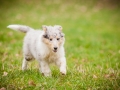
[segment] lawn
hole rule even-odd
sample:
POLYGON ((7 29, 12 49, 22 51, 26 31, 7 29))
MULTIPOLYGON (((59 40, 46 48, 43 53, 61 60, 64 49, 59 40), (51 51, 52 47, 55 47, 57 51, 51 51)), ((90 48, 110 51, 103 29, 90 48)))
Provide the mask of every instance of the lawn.
POLYGON ((120 90, 120 6, 120 2, 116 0, 112 1, 113 0, 76 0, 72 1, 62 0, 33 0, 35 1, 29 0, 1 0, 0 3, 0 88, 4 90, 63 90, 120 90), (5 27, 10 24, 18 24, 27 25, 36 29, 41 29, 41 25, 53 25, 57 24, 62 26, 65 34, 66 41, 65 44, 65 49, 67 61, 67 76, 60 75, 59 70, 56 66, 52 65, 51 66, 52 73, 52 77, 45 77, 41 75, 38 69, 38 65, 37 61, 30 62, 28 70, 24 72, 21 70, 21 66, 23 57, 22 50, 22 44, 25 34, 11 30, 5 27))

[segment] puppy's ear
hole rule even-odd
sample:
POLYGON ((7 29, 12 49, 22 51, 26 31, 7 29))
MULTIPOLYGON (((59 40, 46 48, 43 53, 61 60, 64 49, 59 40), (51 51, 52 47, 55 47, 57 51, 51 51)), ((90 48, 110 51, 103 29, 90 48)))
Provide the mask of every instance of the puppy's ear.
POLYGON ((61 32, 62 30, 62 26, 58 25, 58 28, 61 32))
POLYGON ((55 25, 54 27, 59 30, 62 31, 62 26, 58 25, 55 25))
POLYGON ((47 30, 47 26, 45 25, 43 25, 42 28, 44 30, 44 34, 43 37, 47 39, 48 39, 47 30))
POLYGON ((63 37, 66 35, 63 33, 60 34, 62 38, 63 37))
POLYGON ((47 26, 46 25, 42 25, 42 29, 46 32, 47 30, 47 26))

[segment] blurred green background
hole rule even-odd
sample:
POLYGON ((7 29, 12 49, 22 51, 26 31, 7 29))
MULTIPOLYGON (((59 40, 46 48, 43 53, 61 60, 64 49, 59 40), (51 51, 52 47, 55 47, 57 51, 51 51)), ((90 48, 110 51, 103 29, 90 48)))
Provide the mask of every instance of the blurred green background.
POLYGON ((20 89, 37 90, 43 89, 58 90, 64 90, 62 89, 71 90, 78 90, 82 89, 87 90, 120 90, 120 1, 118 0, 68 0, 11 0, 0 0, 0 88, 5 88, 8 90, 20 89), (65 45, 65 49, 66 53, 67 63, 68 74, 65 76, 60 76, 59 71, 55 67, 51 67, 53 74, 53 78, 46 78, 42 76, 36 68, 38 68, 36 61, 29 65, 29 70, 25 72, 21 72, 21 65, 23 56, 22 53, 22 44, 23 38, 25 34, 11 30, 6 28, 9 24, 18 24, 27 25, 36 29, 41 29, 41 25, 62 25, 66 40, 65 45), (33 84, 28 83, 32 80, 33 84))

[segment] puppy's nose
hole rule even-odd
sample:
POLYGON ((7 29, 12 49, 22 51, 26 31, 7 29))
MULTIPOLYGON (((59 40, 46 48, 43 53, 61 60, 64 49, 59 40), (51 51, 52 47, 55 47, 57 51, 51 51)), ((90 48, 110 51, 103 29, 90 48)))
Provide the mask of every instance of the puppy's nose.
POLYGON ((54 47, 54 50, 57 50, 57 47, 54 47))

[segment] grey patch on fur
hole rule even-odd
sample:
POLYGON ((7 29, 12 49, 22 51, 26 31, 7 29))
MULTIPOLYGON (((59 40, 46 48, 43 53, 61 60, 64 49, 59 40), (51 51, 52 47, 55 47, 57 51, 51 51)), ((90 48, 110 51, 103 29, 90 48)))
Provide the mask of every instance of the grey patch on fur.
POLYGON ((25 57, 26 61, 31 61, 32 59, 33 58, 29 58, 25 57))
POLYGON ((63 28, 61 26, 57 25, 53 26, 55 27, 49 26, 44 26, 44 28, 46 28, 44 37, 48 39, 51 37, 55 37, 53 38, 60 37, 58 38, 63 37, 64 37, 64 35, 60 29, 58 28, 63 28))

